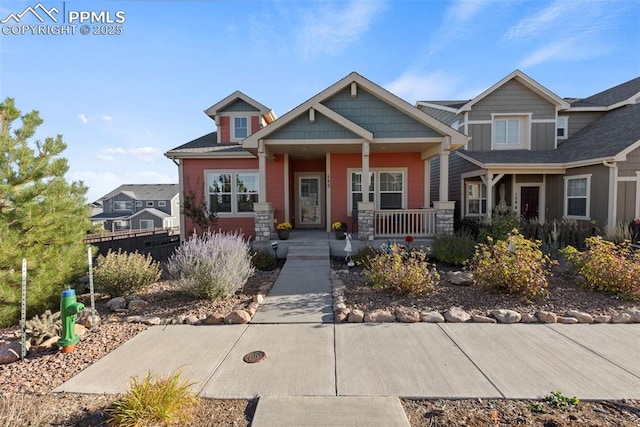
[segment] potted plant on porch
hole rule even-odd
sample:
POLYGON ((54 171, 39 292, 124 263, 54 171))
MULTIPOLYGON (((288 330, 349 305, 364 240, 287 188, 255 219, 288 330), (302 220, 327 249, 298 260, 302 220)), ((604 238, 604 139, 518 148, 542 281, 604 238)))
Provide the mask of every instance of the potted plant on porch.
POLYGON ((277 232, 278 234, 278 238, 281 240, 287 240, 289 237, 290 231, 292 228, 292 226, 290 222, 282 222, 284 223, 279 223, 276 227, 277 232))
POLYGON ((347 224, 343 222, 335 222, 332 224, 332 228, 334 231, 335 235, 338 240, 343 240, 346 238, 347 224))

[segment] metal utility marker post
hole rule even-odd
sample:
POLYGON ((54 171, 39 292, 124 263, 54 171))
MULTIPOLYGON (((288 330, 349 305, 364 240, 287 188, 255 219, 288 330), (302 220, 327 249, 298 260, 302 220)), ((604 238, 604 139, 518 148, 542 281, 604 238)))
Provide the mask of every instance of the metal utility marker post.
POLYGON ((22 272, 21 295, 21 360, 24 360, 26 353, 26 329, 26 292, 27 260, 23 258, 22 263, 22 272))
POLYGON ((96 328, 96 318, 95 301, 95 297, 93 277, 92 258, 92 253, 90 245, 87 249, 88 249, 88 264, 89 274, 90 296, 91 311, 92 321, 92 328, 96 328))

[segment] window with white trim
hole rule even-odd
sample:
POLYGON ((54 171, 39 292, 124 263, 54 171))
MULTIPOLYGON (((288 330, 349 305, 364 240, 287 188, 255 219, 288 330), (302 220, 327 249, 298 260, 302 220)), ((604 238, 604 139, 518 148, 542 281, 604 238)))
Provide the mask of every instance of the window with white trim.
POLYGON ((141 219, 139 222, 139 228, 142 229, 153 229, 154 227, 154 221, 150 219, 141 219))
POLYGON ((259 188, 259 176, 257 172, 226 172, 216 171, 216 172, 206 172, 207 191, 208 209, 219 214, 240 214, 253 212, 253 204, 258 202, 259 188))
POLYGON ((158 207, 166 207, 166 201, 158 201, 158 207))
POLYGON ((530 115, 493 115, 492 130, 492 147, 497 150, 518 149, 525 149, 529 148, 530 119, 530 115))
POLYGON ((142 201, 135 201, 135 206, 138 207, 142 207, 142 201))
POLYGON ((113 207, 114 211, 131 211, 132 209, 132 201, 113 201, 113 207))
POLYGON ((471 216, 478 216, 487 214, 486 186, 483 182, 468 182, 466 185, 466 215, 471 216))
POLYGON ((232 139, 243 139, 248 137, 249 133, 249 121, 248 117, 233 117, 233 134, 232 139))
POLYGON ((564 139, 568 138, 568 117, 558 117, 557 122, 557 138, 560 139, 564 139))
POLYGON ((146 207, 154 207, 154 201, 146 201, 146 207))
POLYGON ((590 183, 591 175, 582 175, 578 176, 572 176, 564 177, 565 189, 564 212, 564 216, 568 218, 581 219, 590 219, 590 207, 589 209, 590 202, 589 198, 590 192, 590 183))
MULTIPOLYGON (((398 170, 376 170, 370 171, 369 202, 373 202, 375 209, 402 209, 406 208, 406 186, 405 181, 406 171, 398 170)), ((348 216, 352 214, 353 209, 357 209, 357 203, 363 200, 363 194, 362 171, 350 170, 349 175, 348 216)))

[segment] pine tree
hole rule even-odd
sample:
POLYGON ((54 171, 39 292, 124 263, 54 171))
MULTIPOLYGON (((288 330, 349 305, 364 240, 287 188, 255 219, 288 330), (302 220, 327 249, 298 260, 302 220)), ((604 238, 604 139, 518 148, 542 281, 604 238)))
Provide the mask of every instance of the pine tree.
POLYGON ((67 148, 60 135, 40 141, 31 142, 38 126, 44 123, 36 110, 22 116, 12 98, 7 98, 0 106, 0 326, 8 326, 16 323, 19 318, 21 295, 21 260, 26 257, 28 268, 27 293, 28 318, 41 313, 48 308, 56 308, 60 298, 60 293, 72 279, 87 270, 86 248, 83 244, 83 238, 90 226, 88 208, 85 201, 86 187, 80 182, 67 183, 64 176, 68 169, 67 160, 59 155, 67 148), (23 125, 14 131, 11 126, 19 118, 23 125))

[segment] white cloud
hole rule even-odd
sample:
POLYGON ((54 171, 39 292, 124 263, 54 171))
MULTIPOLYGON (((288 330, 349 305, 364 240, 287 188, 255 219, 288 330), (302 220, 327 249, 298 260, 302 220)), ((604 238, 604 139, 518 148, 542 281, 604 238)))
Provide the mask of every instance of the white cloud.
MULTIPOLYGON (((506 31, 505 38, 512 40, 533 36, 541 32, 546 30, 565 13, 566 7, 561 2, 557 2, 542 10, 533 16, 524 18, 506 31)), ((566 24, 563 19, 562 25, 566 24)))
POLYGON ((423 73, 407 71, 395 80, 385 85, 386 89, 410 103, 414 104, 419 100, 430 100, 449 99, 451 96, 456 84, 452 77, 442 72, 423 73))
POLYGON ((298 43, 302 52, 305 57, 311 57, 323 54, 337 54, 359 39, 361 35, 365 33, 376 17, 385 7, 384 2, 375 0, 353 0, 344 8, 341 3, 330 2, 326 3, 314 3, 315 8, 303 16, 301 25, 298 29, 298 43))
POLYGON ((154 147, 144 146, 146 147, 125 148, 119 147, 115 147, 100 149, 98 153, 98 157, 100 160, 109 161, 115 160, 117 156, 129 155, 140 161, 147 162, 153 161, 162 152, 154 147))
POLYGON ((519 64, 519 68, 525 68, 553 61, 575 61, 596 58, 610 52, 613 48, 597 41, 586 44, 582 40, 576 37, 552 42, 540 47, 521 60, 519 64))
POLYGON ((85 115, 86 114, 82 113, 77 116, 80 120, 81 120, 83 124, 87 124, 89 120, 88 119, 85 115))
POLYGON ((103 114, 102 119, 107 122, 111 122, 113 119, 113 117, 109 115, 104 115, 103 114))

